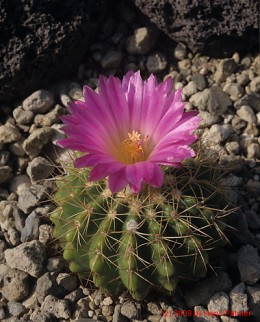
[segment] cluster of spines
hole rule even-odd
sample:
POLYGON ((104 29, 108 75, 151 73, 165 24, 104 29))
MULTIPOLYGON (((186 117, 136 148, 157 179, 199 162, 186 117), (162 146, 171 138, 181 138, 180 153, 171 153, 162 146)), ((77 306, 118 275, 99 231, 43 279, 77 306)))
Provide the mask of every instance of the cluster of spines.
POLYGON ((228 202, 224 200, 221 184, 222 170, 215 168, 201 161, 191 160, 182 169, 176 170, 165 169, 166 176, 164 186, 158 190, 147 186, 139 196, 127 191, 112 195, 107 188, 106 181, 91 184, 87 182, 88 170, 69 168, 65 177, 57 184, 58 188, 55 198, 58 208, 50 217, 54 224, 54 237, 60 240, 64 258, 70 262, 69 266, 72 272, 91 274, 95 285, 110 294, 119 295, 123 288, 127 288, 134 298, 139 300, 145 297, 152 288, 173 292, 179 279, 196 279, 205 276, 211 250, 224 244, 225 217, 231 212, 228 202))

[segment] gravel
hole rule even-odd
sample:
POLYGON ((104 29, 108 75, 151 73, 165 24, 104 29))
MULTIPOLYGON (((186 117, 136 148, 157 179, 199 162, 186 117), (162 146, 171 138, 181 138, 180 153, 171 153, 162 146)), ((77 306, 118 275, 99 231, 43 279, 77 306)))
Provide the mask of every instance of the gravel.
POLYGON ((2 116, 0 123, 0 310, 0 320, 4 322, 73 322, 89 322, 94 320, 120 322, 138 321, 165 322, 179 322, 204 321, 215 322, 260 321, 260 256, 260 221, 259 216, 260 184, 260 56, 250 52, 243 56, 235 52, 231 57, 215 58, 200 54, 193 55, 183 43, 169 45, 160 39, 159 32, 142 20, 130 7, 121 6, 117 15, 111 10, 90 49, 89 54, 78 68, 78 73, 72 77, 35 92, 10 106, 1 106, 2 116), (171 75, 175 81, 175 88, 183 88, 183 96, 187 102, 186 109, 198 109, 203 121, 203 138, 207 147, 216 154, 221 163, 232 169, 230 177, 240 184, 238 199, 242 206, 232 223, 234 228, 229 235, 231 246, 227 248, 220 262, 214 263, 206 278, 187 284, 181 283, 178 291, 171 297, 164 296, 149 298, 141 303, 136 303, 124 292, 118 299, 103 295, 89 284, 84 284, 77 276, 70 273, 52 236, 53 228, 48 216, 54 206, 47 199, 53 188, 52 178, 61 159, 66 157, 66 153, 55 144, 62 137, 60 116, 67 113, 67 103, 74 99, 83 99, 82 85, 87 84, 95 90, 99 74, 121 76, 130 69, 139 70, 146 77, 153 71, 160 81, 171 75))

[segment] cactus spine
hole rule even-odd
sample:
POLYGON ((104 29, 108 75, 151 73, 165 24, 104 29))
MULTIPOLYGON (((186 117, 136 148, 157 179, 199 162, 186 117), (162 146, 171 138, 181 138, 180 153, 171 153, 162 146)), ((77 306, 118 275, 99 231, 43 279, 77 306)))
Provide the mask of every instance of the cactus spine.
POLYGON ((154 288, 168 293, 174 292, 179 279, 195 280, 205 276, 210 255, 215 248, 222 246, 225 242, 226 217, 232 210, 225 197, 228 188, 221 185, 223 171, 219 166, 214 166, 201 156, 197 156, 196 159, 187 160, 181 169, 165 168, 165 183, 159 190, 146 185, 140 194, 136 195, 128 190, 112 195, 107 186, 106 180, 96 183, 87 182, 88 169, 77 169, 67 165, 64 176, 57 182, 57 190, 54 199, 58 207, 51 215, 51 219, 54 224, 54 237, 60 241, 64 258, 69 261, 69 267, 72 272, 84 274, 91 274, 94 284, 105 292, 117 296, 126 288, 135 300, 141 300, 154 288))

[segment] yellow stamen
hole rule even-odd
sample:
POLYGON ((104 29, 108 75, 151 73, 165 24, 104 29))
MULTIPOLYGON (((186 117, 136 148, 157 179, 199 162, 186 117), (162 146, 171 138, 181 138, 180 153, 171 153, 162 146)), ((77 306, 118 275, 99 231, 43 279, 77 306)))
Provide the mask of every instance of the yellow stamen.
POLYGON ((146 142, 147 144, 148 135, 145 139, 141 139, 141 134, 136 131, 132 131, 132 133, 128 133, 128 138, 123 141, 121 146, 120 161, 126 164, 131 164, 145 160, 147 156, 147 149, 146 142))

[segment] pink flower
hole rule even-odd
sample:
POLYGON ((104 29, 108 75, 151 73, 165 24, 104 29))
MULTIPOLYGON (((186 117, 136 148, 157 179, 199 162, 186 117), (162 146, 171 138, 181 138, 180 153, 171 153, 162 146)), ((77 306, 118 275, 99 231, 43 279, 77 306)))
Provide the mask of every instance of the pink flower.
POLYGON ((122 81, 113 75, 108 78, 100 76, 99 81, 99 93, 84 85, 84 94, 85 102, 75 101, 69 104, 70 115, 61 117, 64 124, 63 130, 68 137, 58 142, 62 147, 84 152, 85 155, 75 160, 75 167, 93 167, 89 177, 89 181, 96 181, 108 177, 109 188, 114 194, 129 185, 134 192, 138 193, 141 189, 143 181, 155 187, 160 187, 163 182, 163 172, 159 165, 180 166, 182 161, 195 155, 194 150, 188 146, 198 138, 193 134, 201 120, 194 111, 184 112, 185 103, 181 102, 181 90, 172 91, 173 81, 169 78, 159 85, 152 74, 148 80, 143 81, 139 72, 129 72, 124 76, 122 81))

